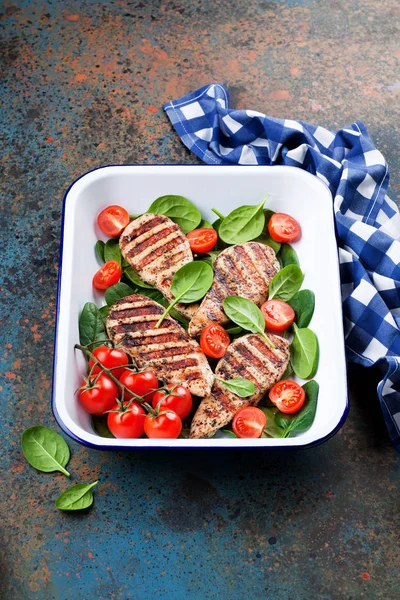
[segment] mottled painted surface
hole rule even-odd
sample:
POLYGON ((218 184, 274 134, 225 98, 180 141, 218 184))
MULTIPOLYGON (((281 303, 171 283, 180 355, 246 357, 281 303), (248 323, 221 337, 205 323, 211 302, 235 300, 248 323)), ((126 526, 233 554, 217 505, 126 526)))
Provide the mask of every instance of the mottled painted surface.
POLYGON ((6 2, 2 9, 0 120, 1 151, 1 362, 2 450, 4 471, 1 482, 3 542, 1 572, 1 600, 220 599, 264 598, 273 600, 346 599, 393 600, 399 596, 399 460, 388 440, 375 395, 377 374, 356 369, 350 371, 351 410, 345 428, 324 446, 299 452, 163 452, 107 453, 89 450, 70 441, 73 482, 100 479, 94 507, 86 514, 61 514, 52 507, 55 499, 68 484, 65 476, 38 474, 24 462, 18 441, 25 426, 41 423, 57 428, 49 410, 61 202, 68 184, 85 171, 106 163, 196 163, 173 133, 159 105, 215 79, 227 83, 235 106, 261 110, 276 116, 309 120, 334 129, 361 119, 392 168, 391 196, 400 199, 398 112, 400 87, 399 6, 398 0, 266 1, 162 1, 146 2, 75 0, 6 2))

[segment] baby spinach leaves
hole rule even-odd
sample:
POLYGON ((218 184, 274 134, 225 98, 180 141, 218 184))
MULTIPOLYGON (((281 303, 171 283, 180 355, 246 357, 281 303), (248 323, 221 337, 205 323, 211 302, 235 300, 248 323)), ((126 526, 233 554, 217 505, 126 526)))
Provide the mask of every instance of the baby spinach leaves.
POLYGON ((119 300, 136 292, 131 287, 124 283, 120 282, 120 283, 115 284, 106 289, 105 294, 105 299, 109 307, 119 300))
POLYGON ((148 284, 141 279, 137 273, 133 268, 133 267, 128 266, 130 267, 125 268, 123 273, 126 278, 132 283, 139 288, 154 289, 152 285, 148 284))
POLYGON ((95 304, 89 302, 85 304, 79 318, 79 332, 80 344, 85 346, 96 341, 106 340, 107 338, 102 316, 99 310, 95 304))
POLYGON ((291 264, 280 270, 273 278, 270 283, 269 290, 269 299, 276 298, 288 302, 297 292, 300 288, 303 282, 304 276, 301 270, 297 265, 291 264))
POLYGON ((118 239, 109 239, 104 246, 104 261, 107 262, 113 260, 117 262, 121 265, 122 263, 122 258, 118 239))
POLYGON ((69 477, 69 472, 64 468, 68 463, 70 456, 69 449, 64 439, 57 433, 44 426, 34 426, 25 430, 22 435, 22 449, 25 459, 36 469, 43 472, 50 472, 59 471, 69 477))
POLYGON ((303 379, 308 379, 314 376, 318 368, 319 350, 317 337, 315 335, 309 328, 298 328, 296 324, 293 324, 294 336, 291 348, 291 364, 293 369, 297 376, 303 379))
POLYGON ((270 219, 274 212, 268 209, 264 209, 265 223, 261 235, 257 237, 254 241, 270 246, 274 251, 277 255, 281 247, 281 243, 272 239, 272 238, 269 234, 268 227, 268 223, 270 219))
POLYGON ((195 302, 201 299, 207 292, 211 286, 213 281, 213 271, 210 265, 201 261, 195 261, 186 264, 177 271, 173 277, 171 285, 171 291, 174 296, 174 300, 167 308, 156 324, 156 328, 160 326, 165 317, 178 302, 187 303, 195 302))
POLYGON ((285 267, 292 264, 298 266, 299 266, 299 262, 297 254, 293 248, 290 244, 285 243, 281 245, 279 256, 281 261, 282 267, 285 267))
POLYGON ((156 214, 165 215, 171 218, 174 222, 178 224, 182 231, 186 234, 199 226, 202 218, 200 212, 189 200, 182 196, 174 195, 167 195, 158 198, 152 203, 147 212, 156 214))
POLYGON ((229 296, 223 300, 223 309, 228 318, 237 325, 248 331, 261 334, 270 347, 274 348, 274 345, 265 333, 265 322, 264 317, 260 309, 251 301, 242 297, 236 296, 229 296))
POLYGON ((98 240, 95 245, 95 253, 99 260, 101 264, 105 262, 104 254, 105 250, 105 244, 103 241, 99 240, 98 240))
POLYGON ((107 438, 116 438, 111 432, 108 427, 107 420, 107 415, 91 415, 91 424, 93 429, 99 436, 107 438))
POLYGON ((222 240, 228 244, 240 244, 255 239, 262 233, 265 222, 265 217, 263 209, 267 196, 258 205, 248 206, 242 206, 235 209, 224 218, 220 224, 218 233, 222 240))
POLYGON ((227 389, 241 398, 245 398, 250 396, 255 393, 255 386, 253 382, 247 379, 241 378, 235 378, 227 380, 217 377, 214 378, 221 382, 225 385, 227 389))
POLYGON ((299 328, 303 328, 308 326, 310 322, 313 315, 315 304, 315 295, 311 290, 305 289, 306 290, 301 290, 293 296, 289 302, 295 313, 295 321, 299 328))
POLYGON ((71 487, 64 491, 58 498, 55 503, 55 505, 59 510, 68 511, 82 510, 87 508, 93 504, 93 498, 92 489, 99 481, 95 481, 93 484, 78 484, 71 487))
POLYGON ((306 399, 302 408, 294 416, 284 415, 281 413, 277 413, 275 417, 275 424, 283 430, 282 437, 289 437, 294 433, 300 433, 308 429, 312 424, 314 420, 316 411, 319 388, 318 384, 314 379, 302 386, 306 394, 306 399))

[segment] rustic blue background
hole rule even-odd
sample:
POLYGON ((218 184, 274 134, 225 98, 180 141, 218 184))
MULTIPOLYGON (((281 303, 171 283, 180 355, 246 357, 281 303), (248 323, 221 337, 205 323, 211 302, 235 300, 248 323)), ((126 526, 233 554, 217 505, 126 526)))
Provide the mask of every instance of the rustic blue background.
POLYGON ((60 514, 52 502, 69 483, 64 476, 37 473, 22 458, 19 440, 24 427, 42 423, 58 430, 51 413, 50 400, 61 203, 68 184, 87 170, 109 163, 196 163, 173 133, 159 105, 216 79, 229 85, 233 106, 252 108, 280 117, 305 119, 333 129, 361 119, 389 163, 392 175, 391 196, 400 199, 398 115, 399 95, 399 4, 397 0, 210 1, 31 1, 6 3, 1 12, 1 205, 2 266, 1 287, 1 431, 4 474, 1 483, 3 543, 0 586, 3 600, 200 599, 264 598, 273 600, 346 599, 394 600, 399 597, 399 463, 384 428, 375 393, 378 374, 355 368, 349 372, 351 407, 349 419, 340 433, 321 447, 297 452, 159 452, 107 453, 87 449, 71 441, 72 457, 69 466, 74 482, 100 480, 93 508, 85 514, 60 514))

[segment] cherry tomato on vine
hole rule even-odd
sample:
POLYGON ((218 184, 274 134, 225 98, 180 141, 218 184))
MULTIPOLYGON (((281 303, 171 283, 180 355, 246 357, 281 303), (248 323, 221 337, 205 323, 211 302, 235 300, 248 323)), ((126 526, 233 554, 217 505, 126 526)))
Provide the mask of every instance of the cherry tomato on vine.
POLYGON ((299 223, 292 217, 284 213, 274 213, 270 219, 268 225, 268 230, 270 235, 275 241, 288 243, 299 239, 301 235, 301 229, 299 223))
POLYGON ((192 408, 192 396, 188 389, 181 385, 174 385, 172 384, 168 386, 168 390, 161 390, 154 393, 152 403, 153 408, 157 408, 158 403, 161 401, 159 409, 160 411, 171 410, 175 412, 182 419, 186 418, 189 414, 192 408))
POLYGON ((291 414, 297 412, 303 406, 305 399, 305 391, 299 384, 292 380, 282 380, 274 385, 269 391, 269 397, 272 403, 282 412, 286 414, 291 414))
POLYGON ((223 327, 218 324, 211 324, 206 326, 202 332, 200 339, 200 345, 204 353, 211 358, 223 358, 230 343, 230 337, 223 327))
POLYGON ((218 238, 217 232, 212 228, 199 228, 201 229, 196 229, 188 233, 187 235, 190 245, 192 251, 198 253, 204 253, 209 251, 216 245, 218 238))
POLYGON ((274 332, 280 333, 287 329, 293 322, 295 317, 295 313, 291 306, 282 300, 276 299, 272 299, 265 302, 261 305, 261 310, 264 316, 267 329, 274 332))
POLYGON ((144 424, 146 413, 142 406, 135 402, 132 402, 126 410, 122 409, 117 405, 114 406, 114 410, 119 412, 109 412, 107 419, 108 428, 115 437, 120 439, 127 438, 138 438, 142 436, 144 432, 144 424))
MULTIPOLYGON (((129 364, 129 359, 126 353, 120 349, 116 348, 111 348, 108 346, 102 345, 104 346, 99 346, 92 351, 92 353, 95 357, 106 369, 112 369, 112 373, 117 379, 125 370, 125 366, 129 364), (114 368, 121 366, 121 369, 114 368)), ((98 373, 102 370, 100 366, 96 365, 91 372, 94 374, 98 373)), ((92 358, 89 359, 89 369, 92 369, 94 362, 92 358)))
POLYGON ((180 417, 174 412, 169 410, 165 412, 163 411, 159 415, 156 410, 154 415, 149 412, 146 416, 144 424, 144 430, 147 436, 152 439, 158 438, 159 439, 177 439, 182 429, 182 422, 180 417))
POLYGON ((118 397, 118 389, 116 385, 109 377, 103 373, 98 376, 91 377, 89 381, 83 381, 78 396, 80 402, 87 412, 95 415, 99 415, 113 408, 118 397))
MULTIPOLYGON (((151 392, 158 388, 158 381, 153 372, 149 371, 135 372, 130 370, 126 370, 122 374, 119 379, 122 384, 137 396, 145 396, 144 400, 147 402, 151 402, 152 396, 151 392)), ((125 400, 129 399, 130 395, 125 394, 124 398, 125 400)))
POLYGON ((263 411, 256 407, 249 406, 241 409, 235 414, 232 424, 232 428, 237 437, 242 438, 259 438, 261 435, 267 423, 267 419, 263 411))
POLYGON ((117 261, 112 260, 105 263, 96 273, 93 278, 93 286, 97 289, 104 290, 111 286, 115 284, 120 280, 121 274, 121 267, 117 261))
POLYGON ((123 207, 116 205, 111 205, 100 212, 97 218, 98 226, 104 234, 110 237, 118 237, 129 223, 130 219, 128 212, 123 207))

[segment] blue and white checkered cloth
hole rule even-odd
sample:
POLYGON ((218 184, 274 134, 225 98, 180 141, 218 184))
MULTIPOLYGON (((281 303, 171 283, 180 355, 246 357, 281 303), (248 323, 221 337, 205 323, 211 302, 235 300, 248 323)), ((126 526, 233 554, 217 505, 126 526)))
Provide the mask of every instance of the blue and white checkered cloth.
POLYGON ((365 366, 377 365, 382 370, 383 378, 378 387, 378 394, 387 427, 392 440, 400 452, 400 217, 397 207, 386 195, 389 178, 388 168, 383 156, 374 146, 363 124, 356 123, 335 133, 302 121, 276 119, 252 110, 235 110, 230 108, 228 92, 224 86, 215 82, 163 106, 182 142, 205 163, 220 165, 289 165, 303 168, 319 177, 329 188, 333 196, 339 249, 346 347, 348 359, 365 366))

